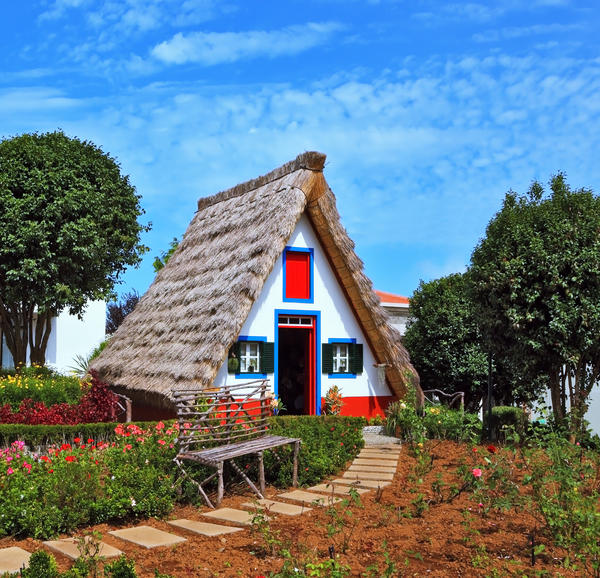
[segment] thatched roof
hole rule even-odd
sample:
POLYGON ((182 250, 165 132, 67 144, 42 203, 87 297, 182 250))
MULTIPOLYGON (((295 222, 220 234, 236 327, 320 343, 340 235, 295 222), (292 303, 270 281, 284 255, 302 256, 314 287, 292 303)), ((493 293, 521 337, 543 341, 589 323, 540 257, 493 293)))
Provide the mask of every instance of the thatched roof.
POLYGON ((265 282, 303 214, 308 216, 336 275, 379 363, 387 363, 386 376, 391 389, 399 396, 404 395, 406 381, 412 375, 418 378, 400 341, 400 335, 391 325, 354 250, 354 244, 341 224, 334 197, 323 176, 324 154, 308 152, 266 175, 199 201, 198 209, 177 249, 133 311, 126 318, 102 353, 91 365, 103 380, 131 393, 143 394, 150 401, 156 402, 160 398, 169 405, 171 390, 211 385, 219 369, 224 362, 265 282))

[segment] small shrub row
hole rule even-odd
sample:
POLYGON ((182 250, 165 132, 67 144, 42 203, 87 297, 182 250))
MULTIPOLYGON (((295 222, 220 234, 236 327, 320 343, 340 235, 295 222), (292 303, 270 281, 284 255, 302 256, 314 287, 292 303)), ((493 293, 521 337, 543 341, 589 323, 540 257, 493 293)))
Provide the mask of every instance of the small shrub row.
MULTIPOLYGON (((90 576, 99 576, 99 558, 95 555, 81 555, 76 561, 70 570, 64 572, 60 572, 54 556, 42 549, 33 553, 30 558, 28 567, 20 572, 20 577, 25 578, 86 578, 90 576)), ((137 578, 135 562, 122 554, 118 559, 104 564, 103 573, 104 578, 137 578)), ((173 578, 169 575, 161 573, 156 569, 154 576, 158 578, 173 578)), ((13 576, 15 574, 3 574, 2 578, 13 576)))
POLYGON ((110 389, 107 384, 99 380, 96 376, 92 376, 89 382, 82 382, 82 390, 83 394, 77 404, 63 402, 48 406, 42 401, 37 401, 30 397, 22 400, 16 410, 9 402, 0 407, 0 423, 15 423, 35 425, 40 424, 60 424, 71 425, 81 423, 91 423, 111 421, 115 421, 118 403, 118 398, 110 389))

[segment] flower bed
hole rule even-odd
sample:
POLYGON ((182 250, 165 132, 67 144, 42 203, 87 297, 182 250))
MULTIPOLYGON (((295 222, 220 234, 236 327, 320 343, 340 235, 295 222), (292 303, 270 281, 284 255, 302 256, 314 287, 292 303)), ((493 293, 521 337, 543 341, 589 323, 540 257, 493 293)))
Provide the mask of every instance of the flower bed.
MULTIPOLYGON (((10 446, 0 451, 0 535, 23 535, 46 539, 62 532, 69 532, 81 526, 115 520, 162 516, 170 512, 176 502, 194 501, 199 497, 193 484, 178 478, 173 461, 179 425, 160 422, 156 424, 119 424, 114 429, 115 440, 111 441, 76 437, 72 443, 59 443, 40 454, 30 453, 22 440, 13 441, 10 446)), ((303 484, 318 482, 327 474, 337 471, 362 448, 361 428, 364 422, 360 418, 326 417, 273 417, 270 426, 274 432, 303 438, 299 477, 303 484)), ((287 486, 292 461, 283 457, 282 462, 267 468, 268 480, 287 486)), ((254 467, 254 460, 239 461, 247 469, 254 467)), ((273 457, 267 453, 264 460, 275 462, 273 457)))

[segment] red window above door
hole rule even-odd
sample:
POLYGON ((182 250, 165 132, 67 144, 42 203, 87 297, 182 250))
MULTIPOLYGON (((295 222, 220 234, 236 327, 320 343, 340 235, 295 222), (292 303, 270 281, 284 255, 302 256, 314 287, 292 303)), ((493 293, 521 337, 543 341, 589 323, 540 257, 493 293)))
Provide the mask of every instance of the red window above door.
POLYGON ((283 301, 294 301, 313 302, 313 249, 304 249, 286 248, 284 255, 284 280, 283 301))

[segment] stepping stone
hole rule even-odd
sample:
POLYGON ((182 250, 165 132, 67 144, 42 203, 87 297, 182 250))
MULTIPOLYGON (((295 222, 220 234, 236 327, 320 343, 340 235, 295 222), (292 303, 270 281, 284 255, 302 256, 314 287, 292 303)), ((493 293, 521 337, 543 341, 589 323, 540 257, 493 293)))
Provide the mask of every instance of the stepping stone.
POLYGON ((387 466, 391 466, 396 468, 398 461, 397 459, 360 458, 355 458, 351 465, 387 466))
POLYGON ((297 501, 309 504, 316 504, 321 506, 328 505, 341 501, 341 498, 299 490, 297 490, 286 492, 278 495, 278 497, 294 501, 297 501))
POLYGON ((347 471, 342 474, 342 478, 347 478, 353 480, 368 480, 387 481, 391 481, 394 477, 394 473, 376 472, 353 472, 347 471))
MULTIPOLYGON (((72 560, 78 559, 81 555, 81 553, 78 547, 78 541, 74 538, 67 538, 65 539, 50 541, 44 541, 43 544, 52 551, 63 555, 72 560)), ((108 558, 119 557, 123 552, 103 542, 100 542, 100 548, 98 554, 103 557, 108 558)), ((86 536, 86 542, 90 542, 91 538, 86 536)))
POLYGON ((254 509, 261 506, 270 513, 289 515, 293 516, 298 515, 311 510, 311 508, 273 501, 268 499, 261 499, 254 503, 243 503, 242 506, 254 509))
POLYGON ((0 549, 0 575, 7 573, 14 573, 19 572, 20 569, 28 566, 29 560, 31 553, 19 547, 10 547, 6 548, 0 549))
POLYGON ((168 521, 168 524, 198 534, 209 536, 215 536, 242 531, 242 528, 226 526, 222 525, 185 519, 178 519, 176 520, 168 521))
POLYGON ((361 449, 361 453, 365 452, 384 453, 393 456, 399 456, 402 450, 401 446, 369 446, 361 449))
POLYGON ((376 466, 357 464, 353 463, 348 469, 348 471, 364 472, 383 473, 390 473, 395 474, 396 470, 396 466, 376 466))
POLYGON ((331 483, 345 485, 352 485, 359 488, 374 489, 380 487, 382 488, 391 485, 391 481, 361 479, 359 480, 348 478, 338 478, 330 481, 331 483))
POLYGON ((383 453, 381 452, 371 452, 365 453, 363 450, 357 457, 361 459, 390 459, 390 454, 383 453))
POLYGON ((143 547, 149 549, 162 546, 169 546, 187 541, 187 539, 182 537, 147 526, 140 526, 136 527, 107 532, 116 537, 143 547))
POLYGON ((255 514, 247 511, 231 508, 221 508, 208 512, 201 515, 212 518, 225 521, 244 526, 249 526, 252 524, 252 520, 255 514))
MULTIPOLYGON (((327 484, 319 484, 314 486, 307 489, 311 491, 322 492, 327 492, 340 495, 350 495, 350 490, 352 486, 348 485, 337 485, 333 483, 327 484)), ((360 488, 356 488, 353 489, 359 494, 369 493, 369 489, 360 488)))

